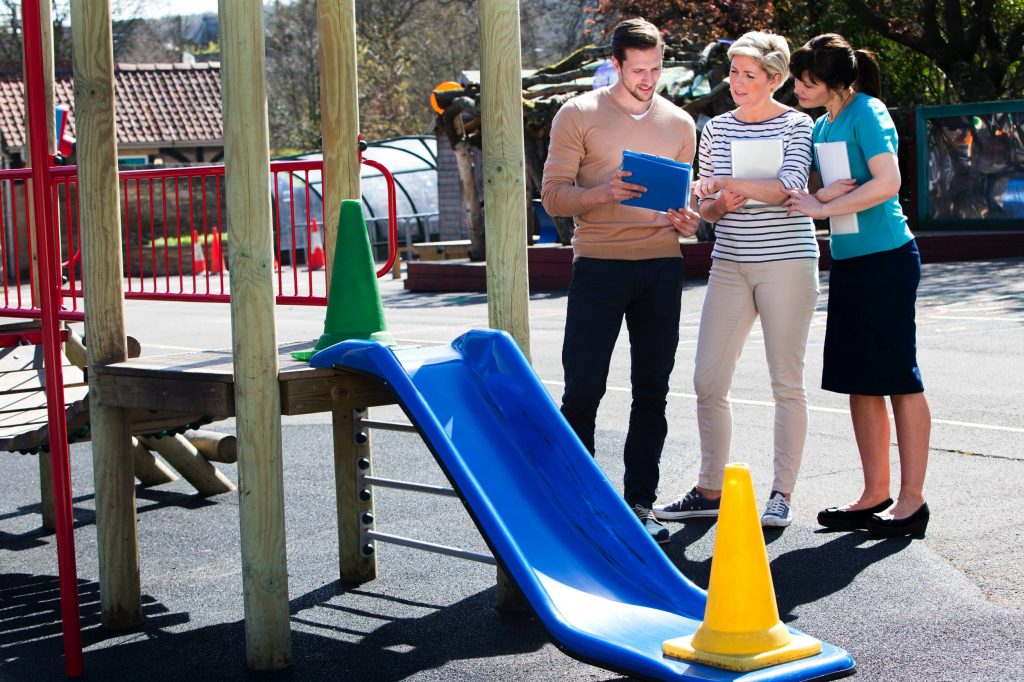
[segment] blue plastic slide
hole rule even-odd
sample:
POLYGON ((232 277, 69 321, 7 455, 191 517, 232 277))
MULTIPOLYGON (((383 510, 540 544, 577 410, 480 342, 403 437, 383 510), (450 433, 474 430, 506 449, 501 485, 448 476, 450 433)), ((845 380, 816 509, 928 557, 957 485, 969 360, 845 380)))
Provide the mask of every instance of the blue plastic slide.
POLYGON ((703 617, 707 594, 684 577, 651 538, 581 444, 509 335, 496 331, 470 331, 447 346, 393 350, 372 341, 346 341, 318 352, 310 362, 315 367, 343 367, 379 377, 390 386, 459 494, 500 564, 521 590, 555 643, 570 656, 603 668, 648 679, 675 680, 801 680, 835 678, 853 670, 853 660, 846 651, 824 643, 822 654, 748 673, 730 672, 663 656, 663 641, 695 632, 703 617))

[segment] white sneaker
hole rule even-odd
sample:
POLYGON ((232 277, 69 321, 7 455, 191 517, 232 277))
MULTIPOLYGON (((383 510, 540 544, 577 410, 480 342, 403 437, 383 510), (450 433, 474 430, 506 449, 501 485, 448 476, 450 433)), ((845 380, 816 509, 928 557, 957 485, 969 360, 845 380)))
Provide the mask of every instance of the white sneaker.
POLYGON ((774 527, 778 528, 787 527, 792 523, 793 516, 791 506, 789 502, 781 492, 773 490, 767 503, 765 511, 761 517, 761 523, 762 527, 774 527))

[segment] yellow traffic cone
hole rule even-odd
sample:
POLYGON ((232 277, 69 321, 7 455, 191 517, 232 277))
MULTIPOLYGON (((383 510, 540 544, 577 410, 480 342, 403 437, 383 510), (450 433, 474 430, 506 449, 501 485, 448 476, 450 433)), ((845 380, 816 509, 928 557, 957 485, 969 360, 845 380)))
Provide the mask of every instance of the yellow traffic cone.
POLYGON ((693 635, 668 640, 663 643, 663 653, 668 656, 734 671, 747 672, 814 655, 822 651, 820 641, 807 636, 793 635, 780 620, 749 467, 745 464, 730 464, 726 468, 704 620, 693 635))

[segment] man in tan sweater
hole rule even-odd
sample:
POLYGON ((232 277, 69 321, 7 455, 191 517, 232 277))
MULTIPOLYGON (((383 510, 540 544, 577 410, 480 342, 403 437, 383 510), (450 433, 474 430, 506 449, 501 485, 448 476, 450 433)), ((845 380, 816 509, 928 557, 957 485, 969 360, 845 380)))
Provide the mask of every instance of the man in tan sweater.
POLYGON ((621 22, 614 30, 611 45, 618 82, 566 101, 553 122, 542 187, 542 204, 552 216, 574 216, 574 262, 562 356, 565 380, 561 411, 591 454, 595 453, 595 423, 598 406, 604 394, 611 355, 625 317, 631 346, 632 407, 624 452, 624 498, 656 542, 668 542, 669 532, 650 512, 657 495, 660 457, 667 431, 666 398, 678 340, 683 270, 678 235, 691 236, 697 229, 699 218, 689 207, 689 187, 681 192, 679 208, 665 213, 621 205, 620 201, 639 196, 646 188, 627 182, 629 174, 619 170, 624 149, 692 162, 695 150, 695 125, 690 115, 654 93, 662 68, 663 45, 657 28, 641 18, 621 22))

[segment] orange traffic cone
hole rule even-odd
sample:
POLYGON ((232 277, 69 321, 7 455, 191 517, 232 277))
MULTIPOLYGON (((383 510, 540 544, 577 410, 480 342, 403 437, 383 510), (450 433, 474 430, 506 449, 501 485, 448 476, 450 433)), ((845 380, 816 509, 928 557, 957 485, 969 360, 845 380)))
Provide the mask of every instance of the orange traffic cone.
POLYGON ((313 217, 310 232, 310 251, 307 260, 307 270, 316 270, 323 269, 326 263, 325 250, 324 252, 323 240, 320 234, 317 221, 313 217))
POLYGON ((221 234, 218 227, 214 227, 212 235, 213 236, 211 250, 211 261, 209 265, 209 272, 215 274, 222 273, 227 269, 226 267, 222 249, 221 234))
POLYGON ((200 244, 198 235, 194 229, 192 235, 193 265, 193 274, 202 274, 206 272, 207 266, 205 255, 202 244, 200 244))

